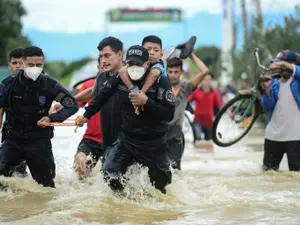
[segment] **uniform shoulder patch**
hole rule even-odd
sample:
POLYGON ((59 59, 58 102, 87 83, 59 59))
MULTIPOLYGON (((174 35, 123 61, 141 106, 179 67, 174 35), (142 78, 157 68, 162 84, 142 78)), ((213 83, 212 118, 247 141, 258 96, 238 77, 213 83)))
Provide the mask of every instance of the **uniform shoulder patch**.
POLYGON ((172 91, 171 90, 167 90, 165 93, 165 100, 169 102, 173 102, 172 103, 176 102, 176 98, 172 91))
POLYGON ((75 104, 74 100, 69 96, 65 96, 62 101, 61 104, 64 106, 69 107, 73 107, 75 104))

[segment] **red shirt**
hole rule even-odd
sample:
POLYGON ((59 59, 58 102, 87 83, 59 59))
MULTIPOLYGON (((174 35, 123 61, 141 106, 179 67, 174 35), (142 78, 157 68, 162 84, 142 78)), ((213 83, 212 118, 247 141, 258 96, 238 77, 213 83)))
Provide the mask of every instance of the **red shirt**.
POLYGON ((190 102, 195 101, 196 105, 195 110, 195 114, 194 121, 200 123, 203 127, 208 128, 212 128, 214 116, 214 107, 217 107, 219 110, 222 106, 221 97, 218 91, 212 89, 209 93, 205 93, 201 88, 198 88, 193 94, 189 96, 189 100, 190 102))
MULTIPOLYGON (((102 136, 100 120, 100 112, 98 112, 88 120, 87 124, 87 128, 85 133, 83 137, 84 138, 90 139, 102 143, 102 136)), ((80 89, 78 93, 88 88, 93 87, 96 80, 97 79, 92 79, 85 82, 80 89)), ((79 104, 78 102, 79 107, 84 107, 86 103, 84 103, 80 102, 79 104)), ((90 101, 87 103, 89 104, 92 102, 90 101)))

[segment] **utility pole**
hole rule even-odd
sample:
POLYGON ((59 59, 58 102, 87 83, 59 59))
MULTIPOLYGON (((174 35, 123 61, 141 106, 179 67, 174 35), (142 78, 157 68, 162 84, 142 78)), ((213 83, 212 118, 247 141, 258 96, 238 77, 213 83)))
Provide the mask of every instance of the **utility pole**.
POLYGON ((221 64, 221 85, 225 85, 231 78, 232 72, 233 74, 233 70, 232 49, 233 51, 235 45, 234 41, 234 23, 235 7, 234 0, 221 0, 222 5, 223 7, 222 28, 222 33, 221 64))
POLYGON ((264 29, 263 18, 262 13, 261 4, 260 0, 254 0, 255 8, 256 8, 257 18, 257 24, 259 28, 261 34, 263 35, 264 33, 264 29))
POLYGON ((241 0, 241 4, 242 16, 243 25, 244 37, 244 44, 247 41, 248 37, 248 22, 247 20, 248 18, 246 6, 246 2, 245 0, 241 0))

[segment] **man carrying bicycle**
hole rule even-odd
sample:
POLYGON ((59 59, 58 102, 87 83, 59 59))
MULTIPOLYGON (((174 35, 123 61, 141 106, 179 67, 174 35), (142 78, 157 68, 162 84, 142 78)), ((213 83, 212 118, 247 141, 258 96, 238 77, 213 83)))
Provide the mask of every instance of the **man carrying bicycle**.
POLYGON ((273 59, 269 68, 271 72, 274 71, 279 73, 280 78, 275 78, 265 74, 264 89, 261 101, 263 108, 269 113, 269 117, 266 129, 264 147, 263 170, 278 170, 279 166, 285 152, 287 155, 289 171, 300 171, 300 90, 300 66, 296 66, 297 58, 295 53, 289 50, 284 50, 277 55, 277 58, 273 59))

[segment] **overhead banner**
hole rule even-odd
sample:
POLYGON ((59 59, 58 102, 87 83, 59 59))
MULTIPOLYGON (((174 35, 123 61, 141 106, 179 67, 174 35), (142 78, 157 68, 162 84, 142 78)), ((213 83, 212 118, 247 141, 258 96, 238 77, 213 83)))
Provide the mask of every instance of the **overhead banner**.
POLYGON ((151 8, 143 9, 139 9, 121 8, 117 8, 109 11, 109 17, 111 22, 178 22, 182 21, 182 11, 179 9, 172 9, 174 8, 166 9, 151 8))

